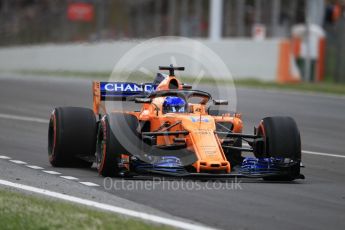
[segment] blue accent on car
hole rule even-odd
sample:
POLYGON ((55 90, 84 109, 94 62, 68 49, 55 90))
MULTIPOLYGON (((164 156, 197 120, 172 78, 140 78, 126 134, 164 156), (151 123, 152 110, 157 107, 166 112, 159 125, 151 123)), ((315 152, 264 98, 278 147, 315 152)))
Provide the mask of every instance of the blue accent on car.
POLYGON ((243 161, 241 167, 240 172, 249 174, 256 173, 275 173, 280 171, 280 165, 284 163, 284 158, 261 158, 245 157, 243 161))
POLYGON ((134 169, 134 171, 141 172, 147 172, 149 171, 173 173, 185 172, 185 170, 181 163, 180 159, 174 156, 165 156, 160 158, 160 159, 153 163, 147 163, 140 160, 132 161, 132 166, 134 169))
POLYGON ((198 117, 191 117, 192 122, 209 122, 209 120, 210 119, 206 118, 200 117, 202 118, 198 117))
POLYGON ((164 156, 166 157, 162 157, 158 162, 153 164, 153 167, 170 167, 168 168, 181 167, 182 165, 180 159, 176 157, 172 156, 164 156))

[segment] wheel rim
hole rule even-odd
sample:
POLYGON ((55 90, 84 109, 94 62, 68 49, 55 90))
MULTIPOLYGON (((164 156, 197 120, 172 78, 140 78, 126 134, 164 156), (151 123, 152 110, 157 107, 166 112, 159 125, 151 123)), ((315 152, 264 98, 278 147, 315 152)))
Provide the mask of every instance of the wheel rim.
POLYGON ((264 138, 264 144, 262 148, 262 153, 258 156, 256 154, 256 157, 264 157, 269 157, 267 152, 268 150, 267 142, 266 133, 264 126, 263 121, 261 121, 258 126, 256 135, 260 137, 264 138))

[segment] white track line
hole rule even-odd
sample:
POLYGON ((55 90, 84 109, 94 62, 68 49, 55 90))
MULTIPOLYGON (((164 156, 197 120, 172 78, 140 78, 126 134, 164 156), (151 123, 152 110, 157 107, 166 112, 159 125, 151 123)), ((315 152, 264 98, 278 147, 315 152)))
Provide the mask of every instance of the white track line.
POLYGON ((100 186, 100 185, 90 182, 78 182, 80 183, 87 186, 94 186, 97 187, 95 186, 100 186))
POLYGON ((326 153, 316 152, 312 151, 302 150, 302 153, 307 154, 314 155, 325 156, 330 157, 345 158, 345 155, 332 154, 326 153))
POLYGON ((49 122, 48 119, 35 118, 35 117, 20 116, 8 114, 4 114, 0 113, 0 118, 13 120, 26 121, 31 122, 42 123, 47 124, 49 122))
MULTIPOLYGON (((302 153, 305 154, 315 155, 322 156, 330 157, 345 158, 345 155, 334 154, 328 153, 316 152, 314 151, 302 150, 302 153)), ((249 147, 251 146, 246 143, 243 143, 243 147, 249 147)))
POLYGON ((10 157, 2 155, 0 155, 0 159, 12 159, 10 157))
POLYGON ((9 161, 17 164, 28 164, 26 162, 18 160, 11 160, 9 161))
POLYGON ((43 167, 32 165, 25 165, 28 167, 32 169, 35 169, 40 170, 45 169, 43 167))
POLYGON ((110 205, 89 200, 81 198, 60 193, 39 188, 25 185, 12 182, 0 179, 0 185, 2 185, 19 189, 36 193, 51 197, 68 201, 88 206, 93 207, 112 212, 137 218, 144 220, 166 225, 171 226, 177 228, 192 230, 198 229, 201 230, 212 230, 213 228, 208 227, 189 223, 181 222, 183 221, 174 220, 159 216, 145 213, 110 205))
POLYGON ((62 174, 60 172, 52 171, 43 170, 43 172, 54 175, 57 175, 62 174))
POLYGON ((62 178, 70 180, 78 180, 78 178, 71 176, 59 176, 62 178))

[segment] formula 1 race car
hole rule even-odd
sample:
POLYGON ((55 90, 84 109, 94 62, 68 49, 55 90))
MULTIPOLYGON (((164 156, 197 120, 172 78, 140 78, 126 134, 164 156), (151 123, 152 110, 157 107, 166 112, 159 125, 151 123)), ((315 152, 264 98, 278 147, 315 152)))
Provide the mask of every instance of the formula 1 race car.
POLYGON ((57 167, 91 167, 95 162, 99 174, 106 177, 111 176, 159 175, 168 176, 202 178, 253 177, 268 180, 290 181, 305 178, 300 174, 301 152, 301 143, 299 131, 294 120, 289 117, 264 117, 254 130, 254 134, 242 134, 242 122, 240 114, 219 110, 219 106, 228 104, 227 100, 213 100, 209 93, 193 89, 188 85, 182 83, 176 78, 174 71, 181 71, 185 68, 170 66, 158 68, 169 71, 169 75, 158 73, 153 83, 138 84, 129 82, 93 82, 93 110, 87 108, 73 107, 59 107, 54 109, 50 117, 48 137, 48 152, 51 165, 57 167), (139 111, 124 111, 115 105, 109 112, 109 103, 114 105, 123 101, 127 101, 142 105, 139 111), (254 153, 252 157, 243 157, 242 152, 254 153), (244 148, 242 142, 247 143, 244 148))

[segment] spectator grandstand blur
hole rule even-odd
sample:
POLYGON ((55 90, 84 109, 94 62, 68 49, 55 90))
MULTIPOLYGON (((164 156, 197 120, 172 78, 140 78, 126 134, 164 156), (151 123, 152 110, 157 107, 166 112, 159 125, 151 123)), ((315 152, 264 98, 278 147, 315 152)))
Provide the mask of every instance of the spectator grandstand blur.
MULTIPOLYGON (((167 36, 165 35, 192 37, 207 37, 209 28, 209 0, 139 0, 31 0, 0 0, 0 18, 2 22, 0 26, 0 45, 29 44, 47 42, 93 41, 103 39, 147 38, 157 36, 167 36), (76 3, 85 3, 91 6, 95 16, 92 20, 86 21, 71 20, 68 16, 69 8, 76 3)), ((223 37, 251 37, 253 25, 257 23, 265 25, 268 37, 280 37, 289 36, 291 25, 304 22, 305 17, 304 10, 305 0, 234 0, 236 1, 227 0, 223 2, 223 37)))
MULTIPOLYGON (((91 0, 0 0, 0 46, 12 46, 51 43, 89 42, 113 40, 143 39, 161 36, 179 36, 197 38, 211 38, 212 20, 211 16, 212 0, 91 0)), ((290 38, 293 26, 297 24, 313 24, 322 27, 326 32, 326 75, 336 80, 345 82, 345 47, 343 43, 345 36, 344 0, 215 0, 221 3, 220 22, 220 38, 245 38, 256 37, 261 39, 272 38, 290 38)))

